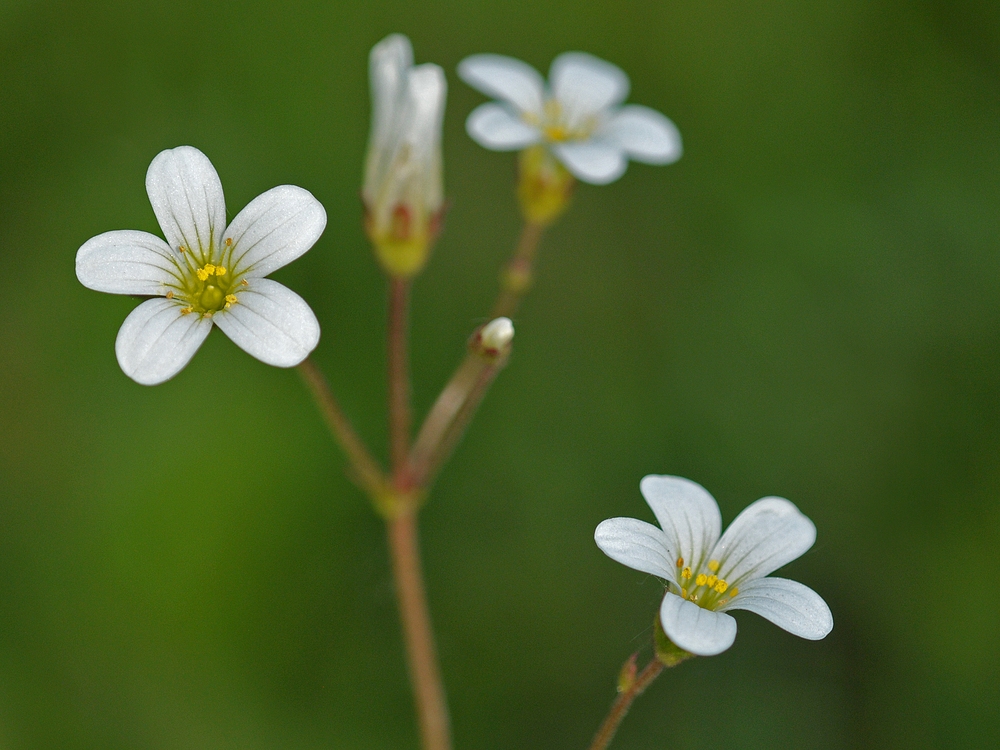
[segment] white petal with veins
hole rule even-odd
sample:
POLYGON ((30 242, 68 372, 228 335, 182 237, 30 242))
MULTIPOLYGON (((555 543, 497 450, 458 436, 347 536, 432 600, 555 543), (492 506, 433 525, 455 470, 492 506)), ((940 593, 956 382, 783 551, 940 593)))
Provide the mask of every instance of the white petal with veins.
POLYGON ((284 185, 270 189, 250 202, 235 218, 225 234, 233 240, 232 273, 252 278, 265 276, 298 258, 313 246, 325 228, 327 218, 325 210, 309 191, 295 186, 284 185))
POLYGON ((783 498, 767 497, 753 503, 741 512, 729 526, 711 553, 712 558, 720 561, 719 577, 724 579, 732 586, 742 586, 742 582, 763 577, 805 553, 815 542, 816 526, 789 501, 783 498))
POLYGON ((178 283, 180 276, 174 254, 162 239, 145 232, 133 230, 117 230, 104 233, 90 239, 78 250, 76 258, 76 274, 81 283, 91 289, 108 293, 156 296, 163 296, 168 290, 167 286, 178 283))
POLYGON ((174 376, 189 362, 212 328, 211 320, 194 314, 182 315, 180 306, 176 301, 160 298, 145 301, 129 314, 119 330, 115 346, 118 361, 124 373, 142 385, 154 385, 164 382, 174 376))
POLYGON ((670 547, 665 534, 657 527, 636 519, 626 518, 614 518, 603 521, 595 530, 595 541, 600 549, 611 558, 633 569, 652 574, 670 581, 676 581, 675 553, 670 547))
POLYGON ((661 624, 666 634, 673 643, 682 649, 699 656, 711 656, 721 653, 729 648, 735 640, 737 629, 736 621, 729 615, 703 608, 672 593, 666 593, 660 608, 661 624))
POLYGON ((717 611, 740 609, 754 612, 794 635, 811 640, 821 640, 833 630, 833 617, 828 605, 814 590, 798 582, 776 577, 766 577, 751 581, 740 587, 739 595, 723 605, 719 606, 717 611))
POLYGON ((233 341, 245 351, 266 364, 281 367, 291 367, 301 363, 318 344, 320 333, 319 324, 307 303, 298 295, 279 283, 269 279, 252 279, 245 289, 237 292, 238 302, 217 314, 213 320, 233 341))
POLYGON ((190 146, 183 146, 160 152, 151 163, 146 175, 146 190, 156 216, 167 242, 173 250, 183 246, 194 252, 201 262, 212 247, 219 248, 226 223, 225 201, 221 184, 215 168, 202 152, 190 146))

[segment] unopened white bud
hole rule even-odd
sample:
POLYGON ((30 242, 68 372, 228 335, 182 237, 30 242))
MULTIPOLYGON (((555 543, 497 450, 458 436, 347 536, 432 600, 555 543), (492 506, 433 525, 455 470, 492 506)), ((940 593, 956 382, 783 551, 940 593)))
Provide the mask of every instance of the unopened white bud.
POLYGON ((488 352, 498 353, 510 346, 514 336, 514 328, 511 320, 506 317, 500 317, 493 320, 483 327, 480 333, 480 342, 483 349, 488 352))
POLYGON ((378 250, 380 259, 390 273, 407 276, 420 269, 437 232, 443 200, 441 148, 441 132, 446 93, 444 70, 433 64, 413 65, 412 47, 405 36, 393 34, 374 47, 370 57, 372 120, 363 190, 367 216, 367 232, 378 250))

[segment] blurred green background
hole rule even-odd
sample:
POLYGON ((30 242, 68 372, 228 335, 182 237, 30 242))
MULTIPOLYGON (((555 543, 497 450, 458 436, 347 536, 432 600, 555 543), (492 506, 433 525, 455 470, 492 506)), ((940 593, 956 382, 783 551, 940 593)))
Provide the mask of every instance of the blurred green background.
POLYGON ((745 612, 732 650, 667 672, 633 707, 614 748, 986 748, 1000 744, 1000 605, 995 597, 1000 558, 1000 4, 986 0, 685 2, 59 2, 0 0, 0 277, 5 288, 0 350, 0 748, 95 749, 415 748, 417 744, 382 525, 353 486, 296 373, 262 366, 216 332, 178 378, 152 389, 128 381, 114 360, 114 335, 135 300, 86 290, 74 278, 74 252, 90 236, 117 228, 159 232, 142 185, 147 165, 160 149, 191 143, 210 156, 224 181, 230 217, 260 192, 283 182, 305 186, 325 204, 330 223, 314 250, 275 276, 309 300, 324 329, 316 357, 361 433, 384 455, 384 284, 361 232, 359 189, 368 122, 367 50, 390 31, 411 36, 418 60, 442 64, 451 84, 445 127, 446 188, 451 202, 445 233, 415 291, 413 325, 414 396, 421 413, 435 397, 494 298, 497 271, 518 237, 513 155, 486 152, 464 136, 464 116, 484 98, 458 81, 454 65, 473 52, 513 54, 543 70, 562 50, 583 49, 621 65, 633 79, 631 99, 672 116, 686 140, 683 160, 666 168, 637 165, 610 187, 580 186, 569 214, 543 240, 537 285, 516 319, 515 352, 421 516, 429 592, 459 748, 585 748, 613 697, 616 671, 633 650, 647 651, 660 584, 603 557, 591 539, 598 521, 618 514, 653 520, 637 489, 644 473, 676 473, 699 481, 718 497, 726 523, 760 495, 786 495, 817 523, 818 544, 783 571, 826 597, 837 625, 825 642, 803 642, 745 612))

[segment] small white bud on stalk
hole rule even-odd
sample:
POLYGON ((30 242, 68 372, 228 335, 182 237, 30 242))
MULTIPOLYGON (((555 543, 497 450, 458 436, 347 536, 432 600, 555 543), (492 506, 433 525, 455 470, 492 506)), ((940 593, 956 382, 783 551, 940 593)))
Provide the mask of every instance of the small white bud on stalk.
POLYGON ((481 350, 487 354, 496 355, 506 350, 510 345, 514 336, 514 328, 511 320, 506 317, 499 317, 486 324, 481 330, 478 337, 481 350))

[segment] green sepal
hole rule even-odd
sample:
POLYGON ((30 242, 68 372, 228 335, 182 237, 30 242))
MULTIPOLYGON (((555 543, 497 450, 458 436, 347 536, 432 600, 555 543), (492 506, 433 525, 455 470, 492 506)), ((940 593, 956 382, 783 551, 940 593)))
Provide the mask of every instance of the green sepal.
POLYGON ((693 654, 680 648, 670 640, 663 629, 660 620, 658 613, 654 622, 654 647, 657 660, 666 667, 672 667, 689 658, 693 657, 693 654))

